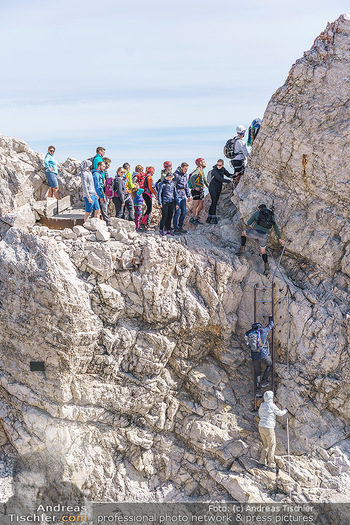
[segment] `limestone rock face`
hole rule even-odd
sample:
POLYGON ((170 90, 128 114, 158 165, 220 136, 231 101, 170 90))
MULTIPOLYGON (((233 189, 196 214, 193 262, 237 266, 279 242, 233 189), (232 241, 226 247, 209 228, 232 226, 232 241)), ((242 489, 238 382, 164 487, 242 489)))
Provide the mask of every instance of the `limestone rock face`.
MULTIPOLYGON (((7 213, 23 206, 28 203, 32 204, 36 201, 42 200, 46 196, 48 189, 45 173, 44 159, 45 155, 37 153, 29 148, 28 144, 21 140, 0 134, 0 217, 6 217, 7 213)), ((77 175, 77 170, 80 163, 74 159, 68 158, 61 166, 61 171, 58 176, 59 190, 63 196, 67 195, 71 195, 73 203, 82 200, 82 194, 80 178, 77 175)))
MULTIPOLYGON (((350 130, 349 126, 350 110, 350 15, 342 15, 336 22, 329 24, 324 32, 316 39, 312 48, 294 64, 285 83, 272 97, 265 112, 261 129, 253 147, 243 192, 244 202, 249 211, 254 208, 257 200, 271 205, 274 201, 278 223, 283 227, 284 235, 291 240, 289 247, 290 251, 315 263, 331 275, 343 267, 348 268, 348 256, 345 252, 349 243, 349 207, 350 191, 348 167, 350 152, 350 130)), ((245 217, 246 212, 241 204, 240 209, 245 217)))
MULTIPOLYGON (((41 467, 34 458, 55 456, 59 473, 96 501, 180 501, 189 500, 285 501, 290 490, 294 502, 349 500, 349 441, 350 393, 349 350, 350 324, 349 293, 350 289, 347 175, 345 164, 349 130, 344 124, 342 145, 335 133, 348 113, 345 84, 349 75, 349 17, 343 15, 316 40, 313 49, 294 65, 285 85, 271 98, 246 173, 237 190, 243 201, 227 185, 220 198, 219 225, 201 225, 179 239, 137 234, 133 223, 112 218, 110 228, 97 219, 89 219, 84 225, 60 232, 37 226, 25 229, 13 220, 0 241, 0 454, 10 450, 22 457, 33 456, 33 470, 41 467), (289 407, 290 466, 287 455, 286 420, 282 418, 276 427, 278 475, 258 468, 260 445, 257 414, 252 410, 253 378, 249 353, 244 344, 244 334, 253 321, 253 288, 271 285, 275 286, 275 379, 277 404, 289 407), (245 258, 235 256, 244 220, 261 201, 269 205, 275 200, 276 218, 285 238, 291 238, 278 270, 270 257, 274 277, 261 275, 262 263, 255 245, 248 240, 245 258), (32 371, 38 363, 45 371, 32 371)), ((39 156, 15 139, 0 137, 7 154, 1 206, 10 212, 41 198, 32 183, 39 156), (19 170, 32 154, 24 189, 9 176, 18 161, 19 170)), ((276 259, 281 250, 271 232, 271 254, 276 259)))

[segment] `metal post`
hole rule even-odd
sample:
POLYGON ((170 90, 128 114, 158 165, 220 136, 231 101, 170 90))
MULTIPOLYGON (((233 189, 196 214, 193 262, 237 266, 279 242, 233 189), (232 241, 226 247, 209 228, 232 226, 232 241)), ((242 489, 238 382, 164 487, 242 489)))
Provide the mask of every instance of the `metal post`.
MULTIPOLYGON (((274 343, 274 328, 272 328, 271 339, 271 350, 272 368, 272 372, 271 370, 272 376, 272 383, 271 381, 272 387, 272 391, 274 392, 274 343)), ((274 283, 272 283, 271 292, 271 314, 274 320, 274 283)))

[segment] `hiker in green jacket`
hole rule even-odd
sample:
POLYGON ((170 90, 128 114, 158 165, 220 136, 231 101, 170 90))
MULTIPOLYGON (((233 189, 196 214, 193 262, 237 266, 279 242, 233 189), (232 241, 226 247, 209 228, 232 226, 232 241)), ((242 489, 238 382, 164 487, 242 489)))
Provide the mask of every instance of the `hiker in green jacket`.
POLYGON ((273 227, 282 246, 286 243, 282 238, 278 227, 274 218, 274 212, 268 209, 265 204, 261 204, 247 222, 248 226, 254 223, 253 227, 243 231, 241 235, 241 245, 237 255, 243 255, 245 251, 246 237, 258 240, 265 267, 263 273, 267 276, 269 268, 268 257, 266 251, 269 230, 273 227))

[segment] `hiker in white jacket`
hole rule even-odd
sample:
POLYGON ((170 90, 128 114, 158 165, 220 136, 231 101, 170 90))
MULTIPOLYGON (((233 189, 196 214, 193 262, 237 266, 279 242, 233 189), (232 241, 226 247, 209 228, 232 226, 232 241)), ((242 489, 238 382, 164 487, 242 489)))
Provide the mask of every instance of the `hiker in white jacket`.
POLYGON ((264 400, 259 409, 259 415, 260 419, 259 426, 259 433, 263 442, 263 446, 260 458, 260 464, 264 466, 266 465, 266 456, 267 458, 267 466, 273 470, 277 467, 274 461, 274 455, 276 444, 275 430, 276 420, 276 416, 284 416, 289 411, 286 409, 280 411, 273 402, 273 391, 266 391, 264 394, 264 400))

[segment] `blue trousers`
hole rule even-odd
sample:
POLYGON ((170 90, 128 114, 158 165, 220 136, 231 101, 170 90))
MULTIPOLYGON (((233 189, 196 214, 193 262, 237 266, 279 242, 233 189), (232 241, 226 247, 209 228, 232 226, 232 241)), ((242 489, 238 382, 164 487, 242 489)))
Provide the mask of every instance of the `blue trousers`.
POLYGON ((179 229, 177 228, 182 228, 184 221, 186 213, 186 196, 185 198, 179 199, 178 199, 176 203, 179 207, 175 212, 173 220, 173 224, 174 230, 179 229))

